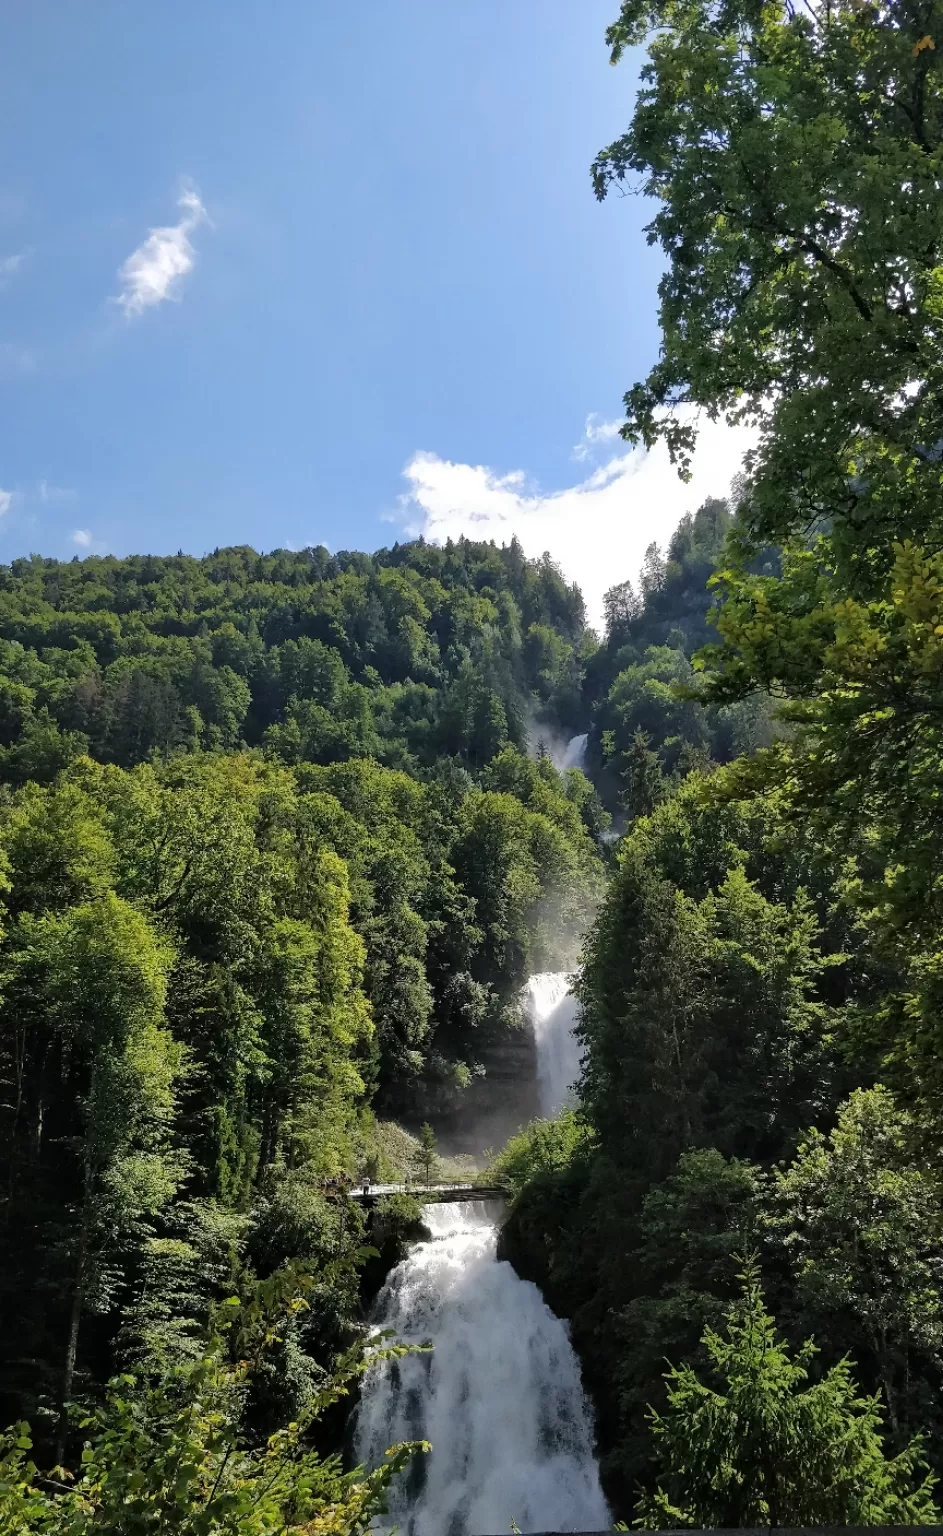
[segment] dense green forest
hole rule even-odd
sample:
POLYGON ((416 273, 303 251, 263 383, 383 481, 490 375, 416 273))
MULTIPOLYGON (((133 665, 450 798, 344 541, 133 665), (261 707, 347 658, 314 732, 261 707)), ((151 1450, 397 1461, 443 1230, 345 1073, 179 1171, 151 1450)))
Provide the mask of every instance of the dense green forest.
MULTIPOLYGON (((28 1419, 42 1464, 74 1455, 81 1405, 94 1407, 114 1371, 177 1372, 177 1393, 202 1391, 207 1316, 233 1292, 261 1314, 291 1300, 286 1332, 275 1320, 244 1410, 258 1435, 312 1411, 363 1331, 364 1308, 416 1221, 416 1206, 396 1200, 366 1219, 325 1187, 340 1176, 403 1174, 415 1148, 391 1119, 446 1112, 486 1070, 489 1048, 521 1031, 520 987, 601 895, 605 874, 597 838, 609 817, 581 771, 560 772, 531 741, 567 730, 581 706, 583 603, 550 562, 467 542, 440 550, 416 543, 375 556, 222 551, 205 558, 17 562, 0 572, 2 946, 2 1307, 0 1402, 6 1421, 28 1419)), ((328 1408, 321 1446, 336 1451, 343 1422, 328 1408)), ((227 1371, 225 1329, 212 1371, 227 1371)))

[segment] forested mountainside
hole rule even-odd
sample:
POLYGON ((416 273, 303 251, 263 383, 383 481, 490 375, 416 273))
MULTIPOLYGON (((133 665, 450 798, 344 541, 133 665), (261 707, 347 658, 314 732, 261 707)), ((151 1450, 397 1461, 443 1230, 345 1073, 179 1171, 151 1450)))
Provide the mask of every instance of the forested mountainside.
MULTIPOLYGON (((849 704, 844 682, 823 700, 797 690, 793 706, 740 679, 731 625, 763 622, 789 579, 790 566, 755 545, 724 581, 735 593, 713 617, 715 561, 735 553, 745 526, 711 503, 678 529, 667 560, 650 550, 639 596, 625 585, 607 595, 608 636, 587 661, 585 690, 595 700, 589 753, 606 799, 617 789, 625 827, 603 901, 584 943, 578 989, 584 1062, 576 1110, 529 1126, 498 1158, 514 1194, 501 1250, 569 1322, 595 1404, 606 1488, 615 1512, 663 1529, 674 1523, 748 1524, 768 1488, 755 1470, 765 1446, 782 1472, 783 1517, 811 1524, 883 1512, 919 1525, 934 1516, 927 1473, 943 1473, 943 1179, 939 1159, 937 939, 930 903, 938 866, 935 812, 921 773, 896 776, 883 739, 906 716, 915 767, 934 741, 934 713, 904 696, 865 722, 849 704), (843 1472, 826 1453, 827 1445, 850 1435, 862 1443, 843 1472), (863 725, 875 760, 853 751, 863 725), (729 1483, 713 1484, 717 1465, 732 1465, 729 1483), (703 1416, 706 1389, 713 1390, 713 1423, 703 1416), (873 1394, 868 1426, 860 1393, 873 1394), (867 1504, 885 1486, 890 1504, 867 1504)), ((801 615, 777 661, 814 656, 801 615)), ((894 580, 904 583, 915 556, 901 545, 894 580)), ((933 564, 922 561, 915 579, 933 582, 933 564)))
MULTIPOLYGON (((709 619, 716 605, 710 588, 734 522, 727 502, 713 497, 682 520, 663 551, 653 544, 646 553, 637 590, 629 578, 610 589, 605 598, 606 629, 601 644, 586 654, 582 686, 584 718, 591 723, 587 759, 592 778, 620 824, 651 808, 689 771, 720 764, 769 744, 772 738, 771 699, 760 693, 718 704, 696 696, 694 662, 701 648, 717 634, 709 619)), ((775 552, 763 549, 754 562, 759 570, 775 565, 775 552)))
MULTIPOLYGON (((637 598, 627 581, 608 594, 606 635, 586 631, 581 598, 552 565, 488 545, 404 546, 375 556, 223 551, 207 558, 20 562, 0 571, 3 904, 2 977, 4 1224, 0 1388, 7 1419, 25 1413, 50 1445, 62 1400, 89 1398, 117 1366, 191 1353, 207 1310, 230 1287, 260 1284, 294 1262, 331 1268, 316 1308, 294 1326, 265 1423, 299 1410, 314 1379, 356 1335, 377 1264, 355 1259, 365 1235, 358 1211, 327 1199, 321 1186, 340 1174, 397 1173, 412 1154, 387 1121, 448 1115, 471 1085, 487 1104, 489 1054, 521 1030, 520 990, 529 972, 576 961, 576 943, 607 885, 610 809, 622 823, 663 802, 688 775, 769 739, 768 710, 679 696, 707 627, 708 583, 731 523, 725 503, 711 502, 681 524, 664 555, 650 549, 637 598), (584 725, 599 795, 581 770, 559 771, 546 747, 584 725)), ((389 1256, 416 1214, 405 1207, 379 1226, 389 1256)))
MULTIPOLYGON (((911 1025, 907 988, 928 972, 918 948, 907 973, 899 927, 873 894, 887 887, 885 850, 874 826, 811 816, 785 771, 803 749, 800 722, 777 718, 767 690, 731 689, 716 661, 716 575, 745 536, 744 521, 715 500, 682 521, 665 551, 649 550, 637 593, 627 580, 607 594, 605 635, 585 631, 580 600, 553 568, 489 546, 404 546, 387 557, 337 557, 360 569, 358 605, 391 568, 430 600, 412 616, 440 670, 421 726, 389 705, 415 688, 388 659, 403 614, 373 628, 370 652, 322 639, 326 593, 350 571, 270 591, 273 562, 308 572, 317 552, 263 557, 236 550, 197 561, 25 562, 3 573, 8 667, 0 831, 4 881, 0 1011, 4 1055, 1 1403, 8 1419, 27 1417, 40 1460, 75 1457, 77 1410, 94 1413, 94 1473, 112 1478, 128 1433, 121 1399, 102 1395, 115 1370, 131 1371, 148 1423, 180 1403, 202 1428, 173 1454, 234 1463, 281 1425, 298 1422, 318 1497, 337 1497, 343 1418, 329 1406, 364 1336, 365 1305, 417 1226, 412 1200, 385 1200, 371 1218, 329 1189, 338 1176, 416 1172, 416 1149, 394 1124, 448 1115, 471 1085, 487 1099, 489 1053, 521 1030, 521 985, 532 970, 582 960, 584 1072, 577 1107, 514 1138, 494 1165, 513 1195, 502 1248, 570 1325, 594 1402, 607 1491, 616 1514, 631 1515, 642 1492, 650 1524, 675 1518, 692 1485, 690 1420, 662 1447, 649 1408, 671 1409, 665 1361, 716 1378, 768 1355, 796 1403, 798 1445, 822 1451, 802 1417, 805 1371, 824 1438, 856 1433, 847 1485, 887 1484, 882 1513, 907 1518, 933 1512, 919 1459, 941 1462, 941 1209, 928 1081, 933 1048, 911 1025), (587 731, 587 771, 558 769, 547 747, 578 726, 587 731), (206 1323, 233 1292, 244 1299, 238 1333, 206 1323), (439 620, 469 606, 486 621, 457 631, 439 620), (412 563, 438 565, 435 590, 416 577, 412 563), (248 1347, 256 1362, 244 1386, 237 1354, 248 1347), (237 697, 228 726, 210 701, 237 697), (230 1450, 213 1450, 220 1414, 230 1450), (271 678, 292 676, 272 706, 271 678), (145 569, 164 593, 146 599, 145 569)), ((773 591, 784 579, 780 555, 763 543, 748 551, 741 580, 773 591)), ((760 1388, 733 1417, 759 1435, 770 1405, 760 1388)), ((372 1510, 382 1486, 356 1483, 356 1497, 372 1510)))
POLYGON ((0 572, 0 675, 3 679, 2 744, 6 779, 44 778, 81 750, 127 768, 156 752, 264 746, 286 761, 331 762, 369 755, 392 767, 415 769, 451 755, 473 768, 484 765, 506 741, 523 746, 535 709, 546 708, 563 728, 577 727, 584 614, 582 599, 548 559, 528 562, 516 542, 504 550, 463 540, 441 548, 420 541, 370 555, 317 548, 262 556, 247 548, 220 550, 205 559, 156 557, 18 560, 0 572))
POLYGON ((342 1174, 397 1173, 409 1151, 374 1115, 403 1114, 413 1123, 456 1100, 483 1068, 489 1046, 521 1028, 519 990, 600 897, 604 877, 597 836, 608 818, 582 772, 561 773, 527 740, 568 730, 582 708, 583 603, 549 561, 526 562, 519 550, 461 543, 441 550, 415 543, 376 556, 224 551, 205 558, 17 562, 0 572, 2 948, 3 1332, 0 1393, 7 1418, 28 1414, 47 1444, 62 1401, 86 1397, 120 1364, 191 1350, 209 1305, 234 1284, 258 1283, 293 1260, 336 1264, 283 1350, 275 1395, 287 1419, 357 1330, 359 1214, 325 1199, 320 1183, 342 1174))

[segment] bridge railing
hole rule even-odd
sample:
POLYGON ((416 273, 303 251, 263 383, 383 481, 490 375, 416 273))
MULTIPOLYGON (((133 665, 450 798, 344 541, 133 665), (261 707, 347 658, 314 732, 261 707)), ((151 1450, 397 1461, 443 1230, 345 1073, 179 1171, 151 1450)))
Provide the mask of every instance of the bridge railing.
POLYGON ((393 1184, 354 1185, 346 1192, 351 1199, 360 1200, 380 1198, 390 1195, 403 1194, 422 1200, 448 1200, 502 1198, 506 1192, 502 1185, 493 1178, 482 1177, 476 1180, 443 1181, 427 1184, 416 1182, 393 1184))

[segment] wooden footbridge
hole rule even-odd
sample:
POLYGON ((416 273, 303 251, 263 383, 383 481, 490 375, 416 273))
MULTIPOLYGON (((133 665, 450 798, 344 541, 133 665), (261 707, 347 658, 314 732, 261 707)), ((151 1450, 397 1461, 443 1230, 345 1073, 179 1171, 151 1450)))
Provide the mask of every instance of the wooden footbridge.
POLYGON ((378 1199, 393 1195, 407 1195, 423 1203, 444 1202, 460 1203, 470 1201, 485 1201, 505 1198, 506 1191, 498 1185, 477 1183, 435 1183, 427 1185, 417 1182, 393 1184, 365 1183, 351 1186, 346 1192, 348 1198, 363 1203, 371 1204, 378 1199))

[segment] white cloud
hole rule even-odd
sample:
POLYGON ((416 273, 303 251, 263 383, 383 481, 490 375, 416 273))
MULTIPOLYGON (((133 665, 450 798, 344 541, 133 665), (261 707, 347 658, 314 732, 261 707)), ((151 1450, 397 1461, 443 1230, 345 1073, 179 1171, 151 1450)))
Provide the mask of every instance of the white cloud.
POLYGON ((178 298, 183 280, 193 268, 197 256, 189 237, 199 225, 207 221, 206 210, 195 189, 185 187, 178 200, 181 216, 177 224, 152 229, 145 240, 123 263, 118 274, 122 289, 114 301, 122 308, 129 319, 166 300, 178 298))
POLYGON ((0 258, 0 288, 7 286, 21 269, 29 253, 26 249, 16 253, 0 258))
POLYGON ((8 513, 12 505, 14 497, 14 492, 0 488, 0 517, 8 513))
POLYGON ((72 542, 81 548, 90 548, 92 541, 92 536, 90 530, 84 529, 75 529, 72 533, 71 538, 72 542))
POLYGON ((618 455, 574 487, 550 492, 528 487, 522 471, 502 475, 485 466, 451 463, 431 453, 417 453, 403 471, 410 487, 402 502, 410 521, 410 532, 437 542, 462 536, 507 544, 516 533, 527 555, 537 557, 548 550, 569 580, 578 582, 585 598, 589 624, 601 628, 603 593, 624 578, 636 580, 646 546, 655 541, 665 546, 683 514, 695 510, 709 495, 724 496, 756 437, 753 428, 703 420, 688 484, 680 481, 661 442, 650 453, 638 448, 618 455))

